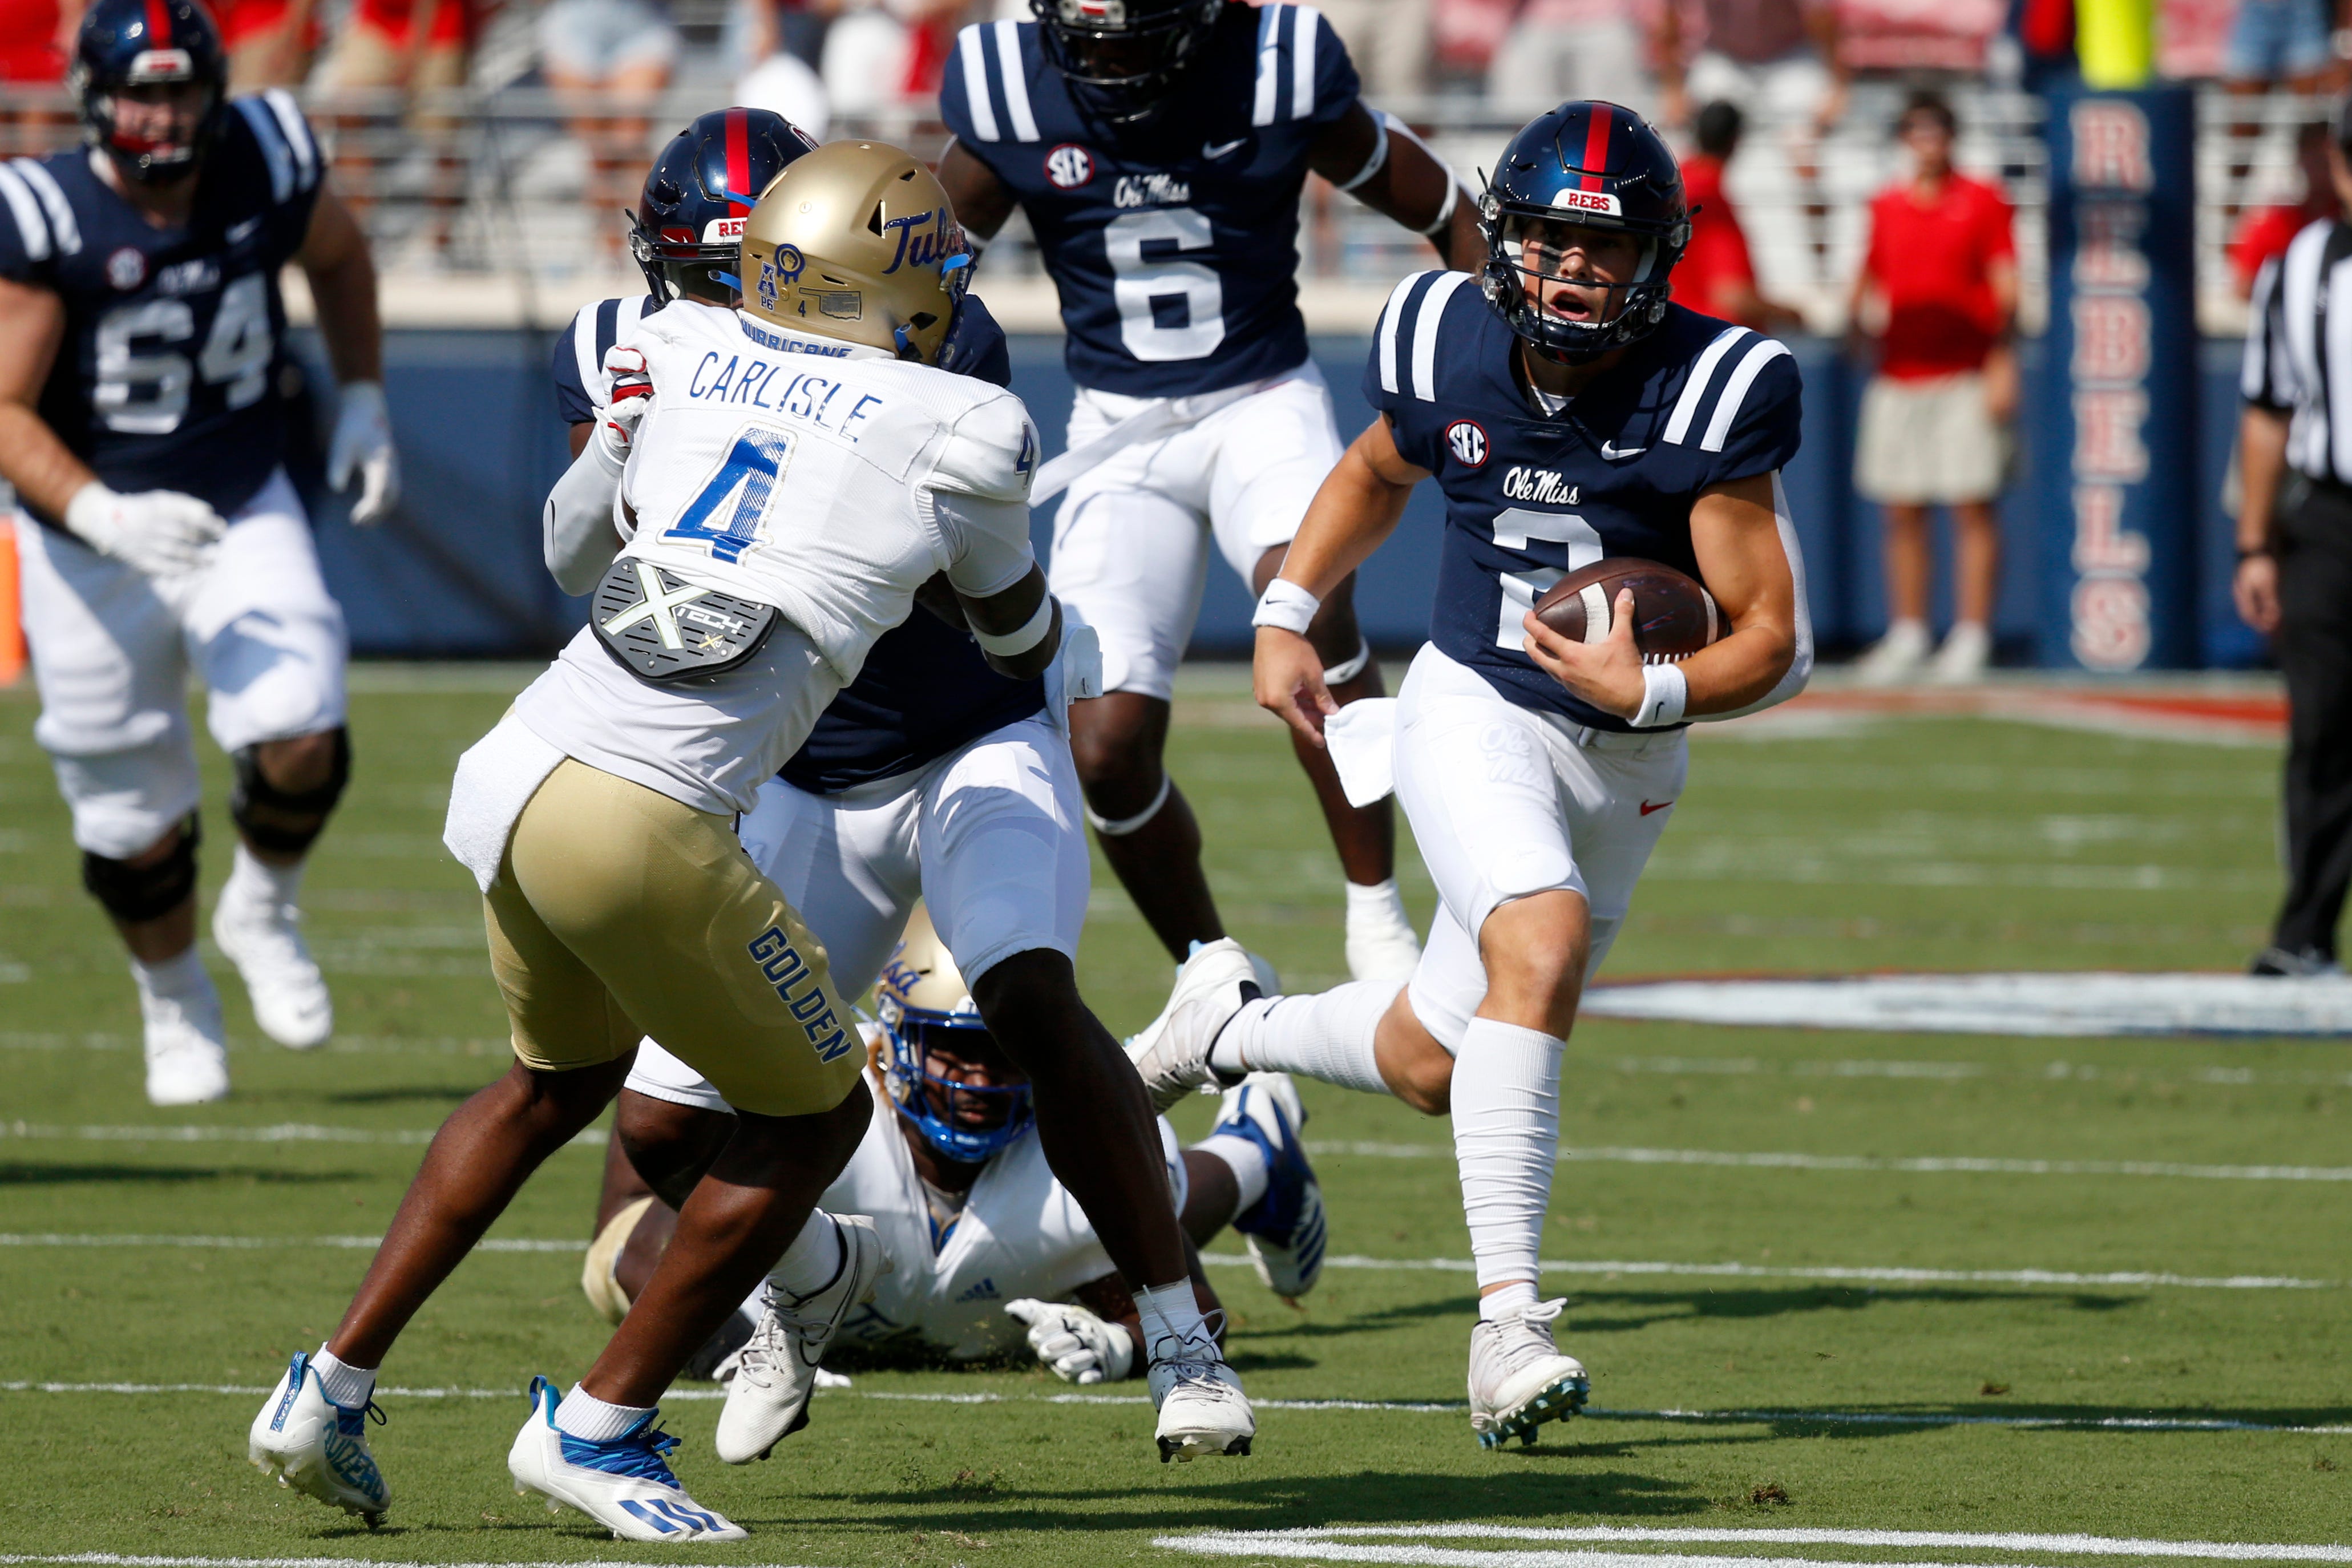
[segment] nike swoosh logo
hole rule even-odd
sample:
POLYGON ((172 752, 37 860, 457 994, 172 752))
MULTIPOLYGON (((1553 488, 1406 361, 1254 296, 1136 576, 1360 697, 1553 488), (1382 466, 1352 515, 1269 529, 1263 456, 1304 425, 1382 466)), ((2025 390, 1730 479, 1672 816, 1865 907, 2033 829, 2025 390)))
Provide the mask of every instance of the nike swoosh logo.
POLYGON ((1604 440, 1600 449, 1604 458, 1614 459, 1633 457, 1647 449, 1646 446, 1625 448, 1620 448, 1604 440))
POLYGON ((1672 805, 1675 802, 1671 800, 1660 803, 1651 803, 1644 800, 1639 805, 1640 815, 1644 817, 1672 805))
POLYGON ((1204 157, 1210 160, 1221 159, 1244 145, 1248 137, 1241 137, 1222 144, 1204 142, 1202 151, 1204 157))
POLYGON ((226 230, 226 237, 230 244, 240 243, 257 230, 262 221, 258 216, 236 224, 226 230))

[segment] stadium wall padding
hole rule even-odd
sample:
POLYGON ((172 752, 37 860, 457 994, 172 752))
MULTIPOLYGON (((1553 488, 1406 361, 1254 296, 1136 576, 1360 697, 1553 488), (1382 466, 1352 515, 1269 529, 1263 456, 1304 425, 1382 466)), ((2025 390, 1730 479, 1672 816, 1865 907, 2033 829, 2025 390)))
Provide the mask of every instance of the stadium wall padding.
MULTIPOLYGON (((540 503, 569 459, 546 373, 552 337, 544 332, 400 330, 386 334, 386 385, 404 461, 404 498, 398 518, 374 531, 349 528, 345 502, 322 491, 315 450, 292 465, 318 519, 322 562, 362 655, 409 658, 528 657, 551 651, 580 624, 585 601, 565 598, 540 565, 540 503)), ((1885 624, 1876 509, 1852 494, 1853 431, 1865 374, 1824 340, 1803 339, 1791 343, 1805 378, 1805 446, 1785 479, 1805 553, 1815 629, 1823 650, 1833 657, 1869 643, 1885 624)), ((2236 342, 2205 341, 2197 371, 2197 658, 2207 666, 2242 667, 2261 661, 2261 642, 2236 622, 2227 594, 2233 552, 2219 495, 2235 422, 2236 342)), ((1360 616, 1372 638, 1384 647, 1411 647, 1424 637, 1442 507, 1433 487, 1421 488, 1396 535, 1365 570, 1356 595, 1360 616)), ((2004 579, 1997 636, 2010 662, 2032 658, 2042 551, 2030 505, 2033 433, 2028 428, 2003 508, 2004 579)), ((1014 381, 1055 452, 1074 395, 1055 336, 1013 339, 1014 381)), ((1241 584, 1221 564, 1212 570, 1194 651, 1245 656, 1250 603, 1241 584)), ((1334 394, 1343 438, 1351 438, 1370 417, 1358 389, 1369 340, 1324 337, 1313 349, 1334 394)), ((314 339, 295 345, 314 377, 323 374, 314 339)), ((1051 508, 1035 522, 1040 554, 1050 545, 1051 508)), ((1948 617, 1948 584, 1938 578, 1937 625, 1948 617)), ((2024 345, 2027 378, 2040 374, 2035 343, 2024 345)))

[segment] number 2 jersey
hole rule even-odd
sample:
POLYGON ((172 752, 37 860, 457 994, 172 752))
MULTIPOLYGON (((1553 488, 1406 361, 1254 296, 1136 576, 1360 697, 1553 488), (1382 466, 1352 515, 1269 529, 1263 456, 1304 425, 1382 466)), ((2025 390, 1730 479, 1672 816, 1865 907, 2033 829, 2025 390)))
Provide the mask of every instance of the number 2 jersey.
POLYGON ((979 598, 1004 591, 1033 570, 1026 500, 1039 444, 1024 405, 1009 391, 868 349, 770 327, 732 310, 680 300, 641 320, 621 340, 645 355, 654 389, 620 483, 636 525, 621 560, 647 562, 690 584, 776 607, 783 623, 751 661, 713 678, 664 684, 639 681, 584 627, 515 706, 518 719, 570 756, 710 813, 749 811, 760 786, 803 746, 821 711, 858 676, 877 638, 908 619, 918 587, 942 572, 958 593, 979 598))
POLYGON ((1088 120, 1045 57, 1037 23, 1003 20, 964 27, 940 87, 940 116, 960 144, 989 168, 1025 211, 1062 305, 1068 371, 1080 387, 1152 398, 1205 393, 1287 373, 1308 358, 1296 278, 1299 198, 1314 140, 1358 104, 1359 80, 1341 41, 1311 6, 1228 4, 1169 100, 1143 122, 1115 127, 1088 120))
POLYGON ((55 292, 65 304, 66 331, 38 405, 42 418, 103 483, 119 491, 175 490, 200 498, 226 518, 257 493, 282 461, 286 418, 278 374, 286 321, 277 276, 303 244, 321 184, 322 157, 290 96, 274 90, 232 100, 198 172, 193 211, 184 227, 155 228, 99 175, 92 161, 106 154, 86 147, 0 163, 0 277, 55 292))
MULTIPOLYGON (((1397 284, 1381 317, 1362 387, 1369 402, 1390 419, 1400 454, 1434 475, 1447 507, 1430 640, 1446 656, 1475 669, 1508 700, 1598 729, 1625 731, 1631 725, 1577 699, 1523 652, 1523 617, 1544 591, 1565 575, 1605 557, 1648 558, 1699 577, 1689 531, 1692 506, 1706 488, 1779 470, 1799 450, 1801 388, 1794 360, 1781 342, 1671 303, 1662 322, 1556 414, 1540 414, 1513 375, 1520 342, 1466 273, 1431 270, 1397 284)), ((1778 479, 1772 491, 1803 617, 1803 576, 1778 479)))

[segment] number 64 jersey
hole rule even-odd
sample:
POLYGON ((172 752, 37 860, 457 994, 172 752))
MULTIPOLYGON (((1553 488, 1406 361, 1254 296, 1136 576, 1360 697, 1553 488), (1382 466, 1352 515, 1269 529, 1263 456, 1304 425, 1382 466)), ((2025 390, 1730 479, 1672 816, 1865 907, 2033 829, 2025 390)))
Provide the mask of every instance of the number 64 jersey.
MULTIPOLYGON (((1363 385, 1368 402, 1390 419, 1400 455, 1433 473, 1446 500, 1446 519, 1430 639, 1444 655, 1475 669, 1507 700, 1599 730, 1628 731, 1626 721, 1579 700, 1523 652, 1523 618, 1542 593, 1568 574, 1606 557, 1644 557, 1700 577, 1689 531, 1694 501, 1711 486, 1779 471, 1800 447, 1801 377, 1785 344, 1674 304, 1661 323, 1557 413, 1539 414, 1513 374, 1520 343, 1467 273, 1430 271, 1406 279, 1392 293, 1380 321, 1363 385)), ((1805 626, 1804 579, 1796 539, 1776 476, 1772 493, 1795 585, 1800 626, 1805 626)))
POLYGON ((292 98, 275 90, 234 100, 201 166, 192 215, 184 227, 155 228, 98 175, 92 160, 105 155, 84 147, 0 163, 0 278, 55 292, 66 306, 66 333, 38 404, 42 418, 103 483, 121 492, 169 489, 196 496, 227 518, 260 489, 283 460, 285 416, 278 374, 285 321, 277 276, 305 241, 323 173, 320 153, 292 98))

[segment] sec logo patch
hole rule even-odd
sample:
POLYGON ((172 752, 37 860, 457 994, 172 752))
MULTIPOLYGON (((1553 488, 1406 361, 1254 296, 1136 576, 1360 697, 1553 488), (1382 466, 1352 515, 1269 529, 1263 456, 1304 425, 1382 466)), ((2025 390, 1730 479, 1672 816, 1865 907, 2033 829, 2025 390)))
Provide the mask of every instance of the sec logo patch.
POLYGON ((106 260, 105 270, 109 281, 117 290, 129 291, 138 289, 147 277, 147 262, 143 254, 135 247, 126 246, 114 250, 106 260))
POLYGON ((1067 190, 1083 186, 1090 181, 1094 173, 1092 155, 1083 146, 1074 143, 1063 143, 1053 148, 1045 158, 1045 169, 1049 181, 1057 188, 1067 190))
POLYGON ((1452 452, 1458 461, 1469 468, 1479 468, 1487 460, 1489 447, 1486 434, 1475 421, 1462 418, 1447 426, 1445 438, 1452 452))

